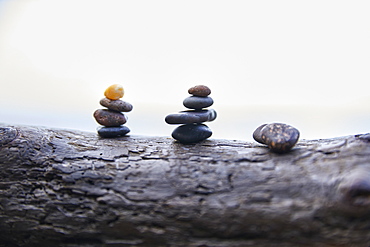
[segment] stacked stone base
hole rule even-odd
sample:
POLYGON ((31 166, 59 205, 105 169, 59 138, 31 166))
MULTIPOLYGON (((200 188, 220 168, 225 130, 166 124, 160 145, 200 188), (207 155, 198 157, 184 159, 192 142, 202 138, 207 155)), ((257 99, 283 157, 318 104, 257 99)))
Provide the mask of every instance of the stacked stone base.
POLYGON ((205 140, 210 137, 211 137, 212 133, 211 129, 206 125, 204 124, 199 124, 196 123, 192 124, 185 124, 178 127, 172 132, 172 137, 182 143, 194 143, 199 142, 205 140))
POLYGON ((97 128, 97 132, 99 135, 100 136, 106 138, 110 138, 124 136, 130 132, 130 129, 126 126, 125 126, 121 125, 123 126, 111 127, 99 127, 97 128))

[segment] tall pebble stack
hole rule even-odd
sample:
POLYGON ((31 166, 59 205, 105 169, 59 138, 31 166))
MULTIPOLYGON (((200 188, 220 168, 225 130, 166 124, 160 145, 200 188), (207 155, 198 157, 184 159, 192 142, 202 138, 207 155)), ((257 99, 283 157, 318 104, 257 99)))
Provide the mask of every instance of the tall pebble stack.
POLYGON ((129 112, 134 108, 130 103, 120 100, 124 94, 124 90, 122 86, 118 84, 113 84, 107 88, 104 94, 106 97, 100 100, 100 104, 108 109, 97 109, 93 115, 95 119, 98 123, 105 127, 100 127, 96 130, 101 137, 110 138, 121 136, 123 136, 130 132, 130 128, 123 126, 127 121, 127 116, 121 112, 129 112))
POLYGON ((193 96, 188 97, 183 101, 183 105, 190 110, 180 112, 167 115, 165 119, 166 123, 171 124, 182 124, 172 132, 172 137, 182 143, 186 144, 190 143, 194 143, 202 141, 208 138, 212 135, 212 131, 208 127, 208 126, 201 123, 212 121, 216 119, 217 115, 216 111, 212 109, 204 109, 213 105, 213 100, 210 96, 211 90, 206 86, 202 85, 198 85, 189 89, 187 92, 193 96))

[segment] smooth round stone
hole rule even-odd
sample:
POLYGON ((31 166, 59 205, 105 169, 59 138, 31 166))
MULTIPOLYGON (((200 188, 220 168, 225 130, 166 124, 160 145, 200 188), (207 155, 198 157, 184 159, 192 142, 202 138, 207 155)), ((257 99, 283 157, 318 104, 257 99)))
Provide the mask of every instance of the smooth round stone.
POLYGON ((205 97, 211 94, 211 89, 204 85, 196 85, 198 86, 191 87, 188 91, 188 93, 194 95, 194 96, 198 96, 205 97))
POLYGON ((299 131, 295 128, 289 125, 281 123, 274 123, 270 124, 266 124, 262 125, 255 130, 253 134, 253 138, 258 142, 265 144, 273 151, 279 153, 284 153, 290 151, 297 142, 300 135, 299 131))
POLYGON ((203 108, 206 108, 214 104, 212 97, 208 97, 192 96, 189 97, 187 97, 183 102, 183 104, 186 108, 199 110, 203 108))
POLYGON ((122 86, 118 84, 114 84, 110 86, 105 90, 104 95, 109 99, 113 100, 117 100, 123 97, 124 95, 124 90, 122 86))
POLYGON ((172 137, 182 143, 194 143, 202 141, 208 138, 212 135, 212 131, 206 125, 202 124, 185 124, 187 125, 182 125, 176 128, 172 133, 172 137))
POLYGON ((123 136, 130 132, 130 130, 128 127, 124 126, 120 126, 116 127, 99 127, 97 130, 99 136, 106 138, 110 138, 114 137, 123 136))
POLYGON ((204 110, 180 111, 182 112, 167 115, 165 119, 166 123, 171 124, 186 124, 197 123, 208 122, 212 121, 216 119, 217 115, 216 111, 212 109, 208 109, 210 110, 204 110))
POLYGON ((127 122, 127 117, 123 114, 119 112, 109 110, 105 109, 99 109, 95 111, 93 115, 97 122, 102 125, 108 127, 117 127, 127 122))
POLYGON ((130 112, 133 108, 133 107, 130 103, 120 100, 111 100, 107 98, 104 98, 100 100, 100 104, 105 107, 106 107, 111 110, 121 112, 130 112))

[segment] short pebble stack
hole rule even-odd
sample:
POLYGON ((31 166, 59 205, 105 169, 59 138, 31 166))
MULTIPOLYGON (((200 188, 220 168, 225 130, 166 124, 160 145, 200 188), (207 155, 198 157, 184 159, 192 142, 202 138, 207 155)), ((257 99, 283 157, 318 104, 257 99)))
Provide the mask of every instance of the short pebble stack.
POLYGON ((289 125, 281 123, 273 123, 269 124, 264 124, 260 126, 255 130, 253 134, 253 138, 259 143, 267 145, 273 152, 280 153, 284 153, 289 152, 298 141, 300 135, 299 131, 295 128, 289 125))
POLYGON ((171 124, 182 124, 172 132, 172 137, 182 143, 186 144, 190 143, 194 143, 202 141, 210 137, 212 133, 211 129, 206 125, 201 123, 212 121, 216 119, 217 115, 216 111, 212 109, 203 109, 213 105, 213 99, 210 97, 208 97, 212 91, 206 86, 202 85, 198 85, 189 89, 187 92, 193 96, 188 97, 183 101, 183 105, 187 108, 192 110, 183 111, 167 115, 165 119, 166 123, 171 124))
POLYGON ((98 134, 102 137, 111 138, 125 135, 130 132, 130 128, 123 126, 127 121, 127 116, 121 112, 129 112, 134 108, 130 103, 120 100, 124 94, 124 90, 122 86, 117 84, 113 84, 107 88, 104 94, 105 98, 101 99, 99 103, 108 109, 97 109, 93 115, 95 119, 99 124, 104 126, 97 129, 98 134))

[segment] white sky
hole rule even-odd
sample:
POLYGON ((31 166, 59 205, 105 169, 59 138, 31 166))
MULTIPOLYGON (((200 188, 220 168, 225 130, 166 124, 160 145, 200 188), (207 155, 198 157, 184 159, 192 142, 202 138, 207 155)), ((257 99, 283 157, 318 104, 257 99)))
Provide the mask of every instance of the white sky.
POLYGON ((43 125, 94 131, 97 125, 92 117, 92 112, 100 107, 98 103, 106 87, 116 82, 124 86, 127 95, 122 99, 134 104, 134 111, 128 114, 132 134, 170 135, 175 126, 167 126, 163 120, 166 114, 183 110, 182 101, 187 95, 187 88, 199 84, 208 85, 211 89, 218 117, 209 127, 214 130, 213 138, 242 139, 251 139, 251 132, 262 123, 276 121, 288 123, 300 129, 302 138, 322 138, 367 132, 370 128, 370 102, 369 93, 370 71, 370 1, 364 1, 216 1, 192 0, 148 1, 36 0, 0 1, 0 122, 43 125))

